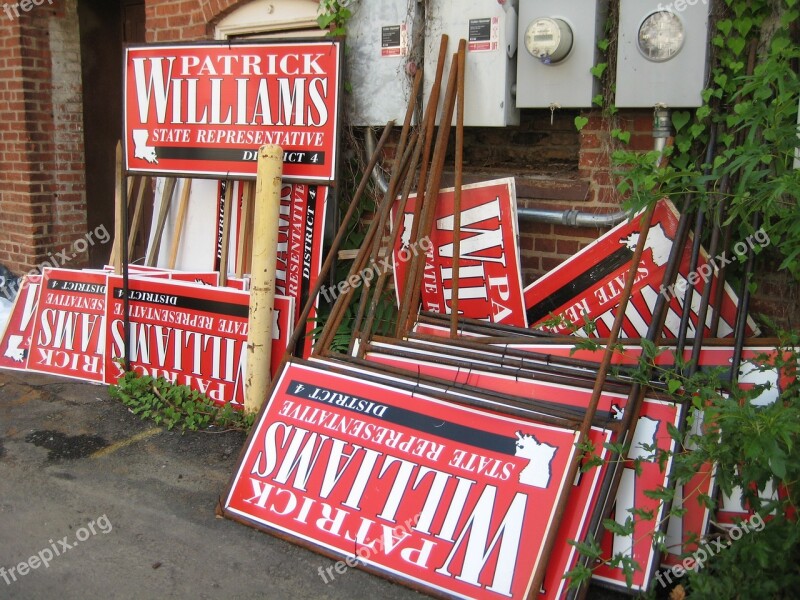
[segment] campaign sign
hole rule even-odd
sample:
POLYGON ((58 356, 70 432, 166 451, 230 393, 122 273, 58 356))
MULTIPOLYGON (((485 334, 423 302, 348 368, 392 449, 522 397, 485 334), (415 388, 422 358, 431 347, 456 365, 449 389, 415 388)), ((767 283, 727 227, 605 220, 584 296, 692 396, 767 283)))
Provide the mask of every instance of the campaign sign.
MULTIPOLYGON (((312 185, 283 183, 281 193, 276 274, 276 293, 294 298, 295 304, 294 322, 298 319, 311 291, 317 283, 323 260, 323 246, 325 230, 327 187, 312 185)), ((317 326, 313 320, 317 315, 318 297, 309 315, 309 323, 297 323, 297 326, 306 328, 306 334, 301 340, 302 348, 300 355, 308 359, 312 349, 311 331, 317 326)))
POLYGON ((41 275, 27 274, 22 280, 0 343, 0 367, 13 370, 26 370, 29 354, 30 345, 39 298, 39 291, 41 283, 41 275))
POLYGON ((625 573, 621 566, 612 567, 606 562, 594 566, 593 578, 619 588, 643 591, 647 589, 657 567, 654 537, 663 518, 664 502, 646 493, 670 486, 669 476, 672 460, 671 455, 665 462, 663 470, 658 459, 658 451, 674 451, 676 445, 668 430, 668 424, 677 427, 680 419, 681 407, 672 403, 645 398, 631 441, 627 455, 622 457, 624 464, 611 519, 624 526, 629 519, 633 519, 633 531, 631 535, 616 534, 607 530, 601 540, 602 558, 607 560, 620 555, 630 557, 638 566, 632 576, 632 586, 627 585, 625 573), (645 511, 653 518, 644 518, 645 511))
MULTIPOLYGON (((276 294, 293 298, 295 305, 294 322, 298 319, 310 292, 316 284, 323 262, 323 247, 325 238, 326 203, 328 195, 328 187, 283 181, 281 186, 280 197, 275 282, 276 294)), ((231 235, 229 257, 236 258, 241 236, 242 204, 241 182, 232 182, 234 199, 231 216, 231 228, 237 235, 231 235)), ((301 338, 298 356, 309 358, 312 348, 311 331, 316 327, 314 320, 317 314, 318 298, 309 315, 309 322, 302 325, 306 330, 306 336, 301 338)), ((229 182, 221 181, 217 205, 219 225, 217 248, 217 267, 221 256, 222 224, 226 208, 225 187, 229 182)), ((227 283, 233 287, 231 277, 227 283)), ((236 264, 238 269, 244 266, 236 264)))
POLYGON ((566 482, 566 471, 575 451, 577 432, 434 399, 361 379, 355 370, 345 376, 310 364, 290 363, 283 371, 249 439, 224 504, 226 515, 371 571, 438 596, 452 598, 527 598, 534 573, 550 558, 542 556, 542 544, 553 523, 553 512, 560 496, 573 482, 566 482))
POLYGON ((125 50, 124 78, 125 168, 130 172, 222 178, 255 178, 258 148, 268 144, 280 145, 284 152, 283 178, 297 181, 332 182, 335 178, 342 44, 336 40, 313 40, 271 41, 128 46, 125 50))
MULTIPOLYGON (((721 258, 711 262, 705 250, 701 252, 696 270, 690 273, 691 235, 687 240, 680 259, 679 275, 675 285, 670 288, 662 288, 664 275, 677 229, 679 215, 672 203, 663 198, 657 204, 653 214, 650 230, 645 240, 640 239, 641 213, 630 221, 621 223, 527 287, 524 292, 528 322, 533 327, 561 334, 569 333, 571 326, 583 327, 585 318, 594 323, 595 329, 587 334, 592 337, 608 337, 618 309, 636 247, 643 242, 644 247, 619 337, 646 337, 656 301, 661 293, 669 302, 663 336, 676 338, 683 310, 684 291, 690 282, 695 284, 687 335, 691 338, 700 327, 698 320, 701 295, 705 285, 711 285, 711 298, 720 284, 715 267, 723 263, 721 258), (560 322, 552 322, 554 316, 560 322)), ((704 332, 707 337, 727 337, 733 334, 738 301, 731 287, 725 283, 718 328, 712 332, 713 309, 707 312, 704 332)), ((757 335, 758 327, 749 318, 746 336, 757 335)))
MULTIPOLYGON (((236 407, 243 406, 246 375, 249 293, 227 288, 215 288, 150 278, 130 278, 128 298, 130 325, 128 355, 132 369, 142 374, 164 378, 174 384, 187 385, 220 404, 229 402, 236 407)), ((106 383, 113 384, 123 373, 122 366, 114 360, 124 356, 124 293, 122 277, 110 276, 107 293, 107 327, 106 383)), ((291 332, 291 315, 294 309, 291 299, 276 296, 273 327, 272 371, 279 364, 291 332)))
POLYGON ((38 310, 34 323, 27 366, 29 370, 102 383, 104 379, 104 366, 106 331, 106 287, 107 275, 103 273, 60 269, 45 269, 42 276, 38 310))
MULTIPOLYGON (((517 240, 516 194, 513 177, 463 186, 461 198, 460 244, 458 276, 458 313, 465 317, 523 327, 527 325, 521 278, 517 240)), ((402 228, 394 249, 394 265, 395 287, 399 296, 403 289, 411 257, 418 253, 426 253, 421 296, 423 310, 445 314, 452 313, 454 266, 454 188, 440 190, 436 203, 435 219, 429 239, 412 246, 410 240, 416 196, 410 196, 402 215, 397 215, 396 206, 393 215, 393 223, 402 228)))

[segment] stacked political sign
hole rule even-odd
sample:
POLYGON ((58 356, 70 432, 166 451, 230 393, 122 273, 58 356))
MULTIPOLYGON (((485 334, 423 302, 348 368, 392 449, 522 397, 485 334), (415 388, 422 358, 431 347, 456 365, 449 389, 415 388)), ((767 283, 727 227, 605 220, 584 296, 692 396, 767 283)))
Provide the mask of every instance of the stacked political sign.
MULTIPOLYGON (((715 332, 710 329, 715 316, 709 309, 704 325, 697 323, 701 296, 705 286, 711 286, 711 294, 715 294, 717 286, 722 285, 717 275, 719 266, 702 250, 696 269, 690 272, 692 239, 687 240, 680 257, 678 281, 668 289, 663 286, 664 276, 677 230, 679 214, 670 201, 664 198, 657 203, 646 239, 640 240, 641 214, 618 225, 524 289, 528 324, 533 327, 556 333, 567 334, 577 330, 579 335, 604 338, 608 336, 618 311, 627 276, 631 269, 633 253, 639 244, 645 244, 619 336, 633 338, 646 337, 657 299, 661 294, 668 302, 668 311, 663 332, 664 337, 676 337, 681 320, 685 290, 693 285, 696 292, 690 305, 688 337, 694 337, 694 332, 702 328, 706 337, 728 337, 733 333, 738 301, 727 281, 721 293, 722 300, 715 332), (588 321, 594 325, 588 331, 583 328, 588 321)), ((747 335, 757 335, 758 327, 752 319, 748 319, 747 335)))
POLYGON ((378 384, 364 380, 360 371, 336 372, 323 362, 290 364, 284 369, 250 436, 223 506, 226 515, 347 562, 442 597, 525 598, 530 594, 534 575, 550 558, 542 555, 543 542, 553 524, 555 504, 572 484, 564 477, 576 451, 576 431, 448 402, 395 387, 389 378, 378 384))
MULTIPOLYGON (((130 367, 135 371, 191 387, 219 404, 229 403, 238 408, 243 405, 247 357, 246 348, 248 330, 249 292, 216 286, 217 274, 171 272, 157 269, 132 267, 126 293, 123 278, 102 270, 77 270, 45 268, 41 275, 30 275, 24 280, 0 342, 2 349, 1 368, 46 373, 98 383, 114 384, 124 371, 122 364, 127 350, 130 367), (128 309, 127 341, 126 345, 125 304, 128 309)), ((293 331, 295 311, 294 298, 279 295, 275 297, 271 373, 276 373, 293 331)))
POLYGON ((522 287, 519 257, 515 185, 512 178, 462 186, 461 193, 460 244, 457 274, 453 260, 455 248, 454 188, 442 189, 437 198, 434 222, 427 249, 410 247, 411 231, 417 196, 410 196, 401 216, 394 207, 393 226, 402 228, 394 249, 395 288, 399 295, 404 288, 411 253, 424 251, 426 255, 422 284, 421 298, 424 310, 450 315, 452 311, 454 280, 458 276, 458 312, 465 317, 523 327, 527 325, 522 287))

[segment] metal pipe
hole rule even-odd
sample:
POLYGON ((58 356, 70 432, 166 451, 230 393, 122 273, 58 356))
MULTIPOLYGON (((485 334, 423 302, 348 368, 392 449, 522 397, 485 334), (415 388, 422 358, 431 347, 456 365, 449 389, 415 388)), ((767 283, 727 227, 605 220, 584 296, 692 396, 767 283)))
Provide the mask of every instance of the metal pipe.
POLYGON ((627 211, 618 211, 611 213, 593 213, 580 211, 572 209, 562 210, 545 209, 525 207, 518 207, 518 220, 557 224, 578 227, 590 227, 603 228, 615 226, 629 217, 627 211))
MULTIPOLYGON (((382 194, 386 194, 389 188, 389 184, 385 177, 382 168, 376 164, 371 173, 371 178, 382 194)), ((370 127, 366 128, 365 143, 365 151, 367 156, 371 156, 374 154, 377 142, 374 130, 370 127)))

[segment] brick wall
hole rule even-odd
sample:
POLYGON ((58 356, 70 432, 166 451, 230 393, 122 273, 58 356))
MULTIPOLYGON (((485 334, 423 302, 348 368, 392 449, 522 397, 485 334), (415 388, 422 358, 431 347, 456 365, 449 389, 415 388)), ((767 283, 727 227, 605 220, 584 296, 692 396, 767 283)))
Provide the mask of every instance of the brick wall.
POLYGON ((83 155, 80 134, 82 130, 80 102, 80 57, 75 48, 78 32, 75 0, 32 7, 29 12, 19 11, 19 16, 0 13, 0 29, 3 51, 0 61, 0 159, 4 165, 0 177, 0 262, 17 272, 29 271, 74 240, 76 234, 85 231, 85 198, 82 191, 83 155), (78 131, 78 139, 69 134, 78 131))
POLYGON ((214 23, 237 7, 246 4, 248 0, 146 0, 147 42, 184 41, 212 38, 214 23))

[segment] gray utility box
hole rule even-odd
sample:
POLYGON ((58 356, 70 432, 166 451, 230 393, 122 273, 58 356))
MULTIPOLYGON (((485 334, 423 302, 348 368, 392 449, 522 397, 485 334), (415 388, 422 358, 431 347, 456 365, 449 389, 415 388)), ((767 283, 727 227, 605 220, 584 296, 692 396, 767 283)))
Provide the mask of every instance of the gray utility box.
POLYGON ((592 99, 599 91, 599 83, 590 70, 598 62, 599 54, 597 43, 603 31, 603 26, 607 13, 607 2, 595 0, 520 0, 516 101, 517 108, 587 108, 592 106, 592 99))
MULTIPOLYGON (((502 4, 497 0, 479 0, 471 2, 460 0, 429 0, 427 5, 425 47, 424 99, 427 103, 435 77, 437 62, 442 34, 447 34, 449 41, 439 103, 441 107, 445 92, 450 66, 461 39, 467 40, 466 64, 464 80, 465 89, 464 125, 469 126, 494 126, 501 127, 519 124, 519 114, 512 95, 516 72, 517 30, 516 0, 505 0, 502 4)), ((440 119, 441 109, 437 115, 437 125, 440 119)))
POLYGON ((698 0, 694 2, 679 0, 671 3, 655 0, 621 0, 617 59, 615 103, 617 107, 652 107, 659 104, 669 107, 699 107, 702 103, 701 93, 705 85, 708 47, 708 30, 709 2, 698 0))
POLYGON ((351 93, 346 94, 351 123, 356 126, 382 126, 394 118, 397 125, 402 125, 411 93, 413 78, 407 69, 407 62, 420 59, 421 51, 415 53, 412 48, 415 28, 419 20, 420 7, 416 0, 356 0, 347 5, 353 14, 347 25, 346 52, 347 78, 352 84, 351 93))

